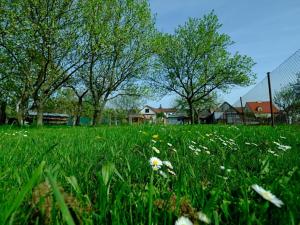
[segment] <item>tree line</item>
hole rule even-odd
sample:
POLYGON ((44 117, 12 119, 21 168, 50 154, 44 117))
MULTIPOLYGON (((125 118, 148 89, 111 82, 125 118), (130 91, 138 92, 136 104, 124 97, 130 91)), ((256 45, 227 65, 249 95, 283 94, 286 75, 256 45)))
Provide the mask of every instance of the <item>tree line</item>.
POLYGON ((118 99, 125 102, 131 97, 135 99, 150 92, 163 94, 173 92, 185 103, 191 119, 195 123, 195 112, 199 104, 212 96, 215 90, 221 90, 225 91, 236 85, 249 85, 255 77, 252 71, 254 63, 250 57, 238 53, 232 54, 228 49, 233 43, 229 36, 220 32, 221 25, 213 11, 201 18, 190 18, 184 25, 177 27, 173 35, 157 31, 154 20, 148 0, 19 0, 12 1, 0 0, 0 124, 3 120, 8 105, 15 114, 19 125, 23 125, 29 109, 37 112, 36 125, 43 125, 43 113, 47 108, 48 100, 56 97, 61 91, 67 89, 71 91, 73 98, 77 124, 83 110, 85 101, 89 101, 92 111, 92 125, 101 124, 104 109, 108 102, 118 99))

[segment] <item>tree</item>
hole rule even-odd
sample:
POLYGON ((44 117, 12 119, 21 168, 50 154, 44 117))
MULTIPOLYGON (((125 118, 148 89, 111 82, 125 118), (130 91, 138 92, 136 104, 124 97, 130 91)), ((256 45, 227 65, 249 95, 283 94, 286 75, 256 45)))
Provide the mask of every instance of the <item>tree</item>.
POLYGON ((85 40, 86 48, 89 49, 89 55, 88 66, 89 70, 85 80, 86 85, 89 87, 89 91, 92 97, 94 110, 93 121, 93 125, 99 124, 102 119, 102 114, 107 101, 119 95, 123 95, 128 86, 137 82, 139 78, 147 72, 150 58, 152 54, 150 46, 150 40, 154 31, 154 27, 149 6, 147 0, 126 0, 122 1, 114 0, 109 1, 103 0, 92 0, 87 2, 83 0, 83 11, 82 16, 84 23, 83 29, 86 35, 85 40))
POLYGON ((189 113, 193 124, 195 121, 194 108, 196 104, 215 90, 219 89, 224 91, 236 85, 244 86, 249 85, 252 80, 255 76, 251 71, 254 64, 253 60, 249 57, 236 53, 231 55, 228 49, 233 43, 228 35, 219 32, 221 26, 216 15, 212 12, 201 19, 189 19, 184 25, 177 28, 174 34, 159 34, 155 44, 156 61, 156 65, 153 76, 149 78, 152 83, 167 92, 172 92, 178 95, 187 102, 189 113))
MULTIPOLYGON (((18 96, 17 106, 21 118, 24 114, 24 110, 28 108, 28 101, 31 97, 34 103, 34 107, 37 111, 37 124, 42 126, 43 118, 43 105, 50 97, 57 90, 84 64, 83 59, 84 54, 81 47, 81 34, 77 31, 80 24, 77 0, 51 0, 47 1, 29 0, 18 0, 14 1, 7 1, 4 7, 5 16, 1 18, 1 38, 0 45, 6 53, 16 65, 15 71, 18 77, 13 76, 17 86, 16 90, 20 90, 18 96)), ((20 124, 22 120, 20 117, 20 124)))
POLYGON ((300 110, 300 101, 294 88, 292 87, 295 85, 287 85, 279 91, 275 93, 274 98, 274 103, 280 107, 286 114, 287 123, 289 123, 289 119, 290 117, 295 115, 296 112, 300 110))

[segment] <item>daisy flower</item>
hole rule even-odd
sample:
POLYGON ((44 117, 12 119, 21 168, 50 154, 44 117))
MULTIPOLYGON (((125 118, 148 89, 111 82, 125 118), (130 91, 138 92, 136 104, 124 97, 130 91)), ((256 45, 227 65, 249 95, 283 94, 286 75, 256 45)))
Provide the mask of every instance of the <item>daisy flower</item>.
POLYGON ((197 213, 199 220, 207 224, 210 224, 211 220, 207 217, 207 215, 200 211, 200 212, 197 213))
POLYGON ((157 153, 159 154, 160 152, 158 148, 157 150, 157 148, 153 146, 152 149, 153 150, 157 153))
POLYGON ((193 225, 193 224, 189 219, 189 218, 183 216, 179 218, 178 218, 176 222, 175 221, 175 225, 193 225))
POLYGON ((255 184, 251 186, 255 191, 265 199, 269 201, 275 205, 280 208, 284 203, 269 191, 266 190, 259 186, 260 185, 255 184))
POLYGON ((161 160, 159 158, 155 157, 151 157, 149 161, 149 162, 152 167, 152 169, 156 171, 160 169, 163 164, 161 160))

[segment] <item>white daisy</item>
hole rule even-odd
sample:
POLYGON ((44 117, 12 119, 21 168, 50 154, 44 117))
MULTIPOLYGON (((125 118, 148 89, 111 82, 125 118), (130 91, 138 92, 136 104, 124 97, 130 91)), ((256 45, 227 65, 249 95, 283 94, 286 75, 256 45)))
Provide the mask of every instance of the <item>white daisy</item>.
POLYGON ((178 218, 176 222, 175 221, 175 225, 193 225, 193 224, 189 219, 189 218, 183 216, 179 218, 178 218))
POLYGON ((160 169, 163 164, 161 160, 159 158, 155 157, 151 157, 149 161, 149 162, 152 167, 152 169, 156 171, 160 169))
POLYGON ((157 149, 157 148, 153 146, 152 149, 153 150, 158 154, 160 153, 159 149, 157 149))
POLYGON ((269 191, 266 190, 259 186, 260 185, 255 184, 251 186, 255 191, 265 199, 269 201, 275 205, 280 208, 284 203, 269 191))
POLYGON ((167 166, 168 168, 173 169, 173 168, 172 164, 168 161, 163 161, 163 164, 167 166))
POLYGON ((197 213, 198 215, 199 220, 207 224, 210 224, 211 220, 207 217, 207 215, 200 211, 200 212, 197 213))
POLYGON ((220 166, 220 169, 225 170, 225 167, 224 166, 220 166))

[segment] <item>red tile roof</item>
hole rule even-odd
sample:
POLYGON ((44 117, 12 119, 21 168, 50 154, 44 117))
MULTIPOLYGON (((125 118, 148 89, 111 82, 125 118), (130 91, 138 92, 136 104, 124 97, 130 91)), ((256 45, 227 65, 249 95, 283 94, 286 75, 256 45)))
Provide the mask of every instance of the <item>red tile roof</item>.
MULTIPOLYGON (((248 102, 246 103, 246 107, 247 107, 254 113, 262 114, 271 113, 270 104, 270 102, 248 102)), ((273 109, 273 113, 278 113, 279 111, 279 110, 273 103, 272 107, 273 109)))

